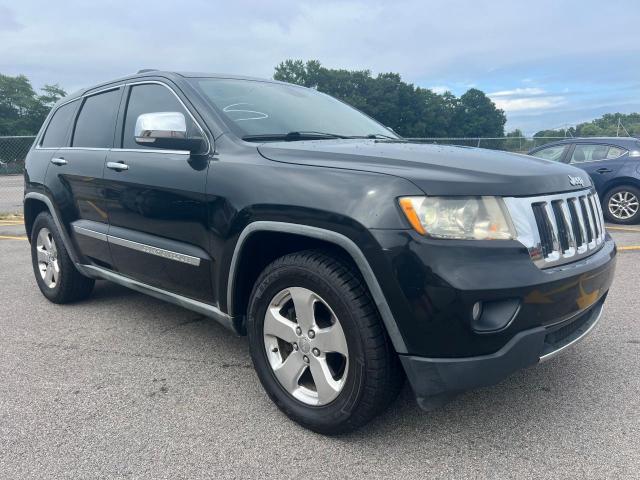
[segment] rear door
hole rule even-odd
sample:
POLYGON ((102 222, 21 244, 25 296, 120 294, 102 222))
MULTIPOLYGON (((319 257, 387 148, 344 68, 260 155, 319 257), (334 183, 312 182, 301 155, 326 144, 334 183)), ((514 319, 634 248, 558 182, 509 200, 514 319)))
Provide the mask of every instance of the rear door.
POLYGON ((624 164, 628 157, 628 151, 621 147, 602 143, 597 143, 577 142, 571 151, 569 163, 586 171, 590 176, 598 193, 601 195, 606 188, 607 183, 615 177, 620 169, 624 164))
POLYGON ((106 237, 108 229, 108 218, 104 195, 103 172, 107 152, 113 145, 117 115, 122 93, 122 87, 115 87, 82 97, 75 120, 69 145, 59 149, 47 174, 47 183, 53 194, 63 216, 63 222, 70 225, 81 253, 93 263, 103 266, 111 267, 112 261, 106 237))
POLYGON ((209 235, 207 227, 207 207, 205 196, 208 161, 206 156, 192 157, 188 151, 175 151, 153 148, 150 144, 140 145, 135 142, 134 129, 138 116, 145 113, 164 112, 179 112, 184 114, 191 128, 198 128, 193 117, 173 88, 158 82, 142 82, 130 85, 125 93, 126 99, 121 125, 118 129, 118 147, 109 152, 105 172, 110 223, 109 240, 115 266, 119 272, 149 285, 193 298, 209 302, 213 299, 211 277, 212 261, 209 255, 209 235))
POLYGON ((80 100, 74 100, 60 106, 56 109, 34 149, 30 151, 26 161, 28 165, 26 170, 27 174, 25 180, 27 184, 42 184, 46 182, 46 174, 52 164, 61 167, 65 164, 58 159, 57 152, 61 148, 69 145, 69 139, 71 128, 80 100))

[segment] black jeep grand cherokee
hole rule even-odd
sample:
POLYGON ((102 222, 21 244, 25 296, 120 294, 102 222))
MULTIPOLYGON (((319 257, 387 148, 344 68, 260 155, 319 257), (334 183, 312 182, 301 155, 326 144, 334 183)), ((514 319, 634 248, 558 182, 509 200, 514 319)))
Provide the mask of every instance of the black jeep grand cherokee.
POLYGON ((50 114, 26 160, 24 213, 37 283, 45 296, 56 304, 87 298, 96 279, 106 279, 210 316, 238 334, 247 334, 254 366, 268 395, 289 417, 317 432, 336 433, 360 426, 385 408, 396 395, 406 374, 422 408, 432 408, 465 389, 495 383, 514 371, 551 357, 586 335, 598 321, 614 272, 616 247, 604 228, 600 205, 588 176, 580 170, 540 159, 487 150, 411 144, 358 111, 317 91, 272 81, 236 77, 149 71, 75 93, 58 104, 50 114))

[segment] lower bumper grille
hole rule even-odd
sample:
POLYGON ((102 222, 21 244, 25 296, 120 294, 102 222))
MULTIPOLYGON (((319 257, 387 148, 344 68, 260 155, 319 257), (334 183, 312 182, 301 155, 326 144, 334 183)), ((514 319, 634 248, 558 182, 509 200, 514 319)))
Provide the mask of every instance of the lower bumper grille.
POLYGON ((595 326, 601 315, 605 298, 603 296, 596 304, 569 323, 551 331, 545 337, 544 350, 540 360, 546 360, 554 356, 563 350, 577 342, 587 335, 595 326))

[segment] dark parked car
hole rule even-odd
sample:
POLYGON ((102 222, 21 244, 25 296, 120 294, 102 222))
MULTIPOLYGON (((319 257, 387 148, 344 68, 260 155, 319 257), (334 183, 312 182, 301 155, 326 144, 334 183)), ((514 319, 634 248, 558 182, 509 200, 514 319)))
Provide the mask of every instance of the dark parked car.
POLYGON ((588 334, 598 322, 613 277, 616 247, 604 228, 600 206, 588 176, 571 166, 497 151, 407 143, 364 114, 315 90, 272 81, 234 77, 152 71, 91 87, 66 98, 53 108, 26 159, 24 212, 36 281, 43 294, 54 303, 67 303, 88 297, 96 279, 106 279, 212 317, 239 335, 247 335, 256 372, 270 398, 290 417, 312 430, 331 434, 359 427, 384 409, 396 397, 406 374, 422 408, 433 408, 463 390, 495 383, 516 370, 550 359, 588 334))
POLYGON ((633 137, 602 137, 600 138, 572 138, 543 145, 530 151, 529 154, 537 157, 573 165, 582 169, 589 174, 602 202, 605 218, 611 222, 623 224, 631 224, 640 222, 640 140, 633 137))

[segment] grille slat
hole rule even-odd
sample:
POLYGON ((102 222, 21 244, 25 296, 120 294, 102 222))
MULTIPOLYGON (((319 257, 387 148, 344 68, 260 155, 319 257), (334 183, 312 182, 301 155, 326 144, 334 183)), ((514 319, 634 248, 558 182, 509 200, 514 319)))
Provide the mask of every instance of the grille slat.
POLYGON ((563 201, 561 200, 558 200, 551 202, 553 213, 557 227, 558 233, 558 238, 560 246, 562 252, 566 252, 570 247, 571 240, 568 228, 568 223, 565 218, 563 209, 562 205, 563 201))
POLYGON ((528 198, 504 198, 516 226, 519 240, 526 246, 533 261, 540 269, 570 262, 591 254, 604 243, 605 234, 604 221, 598 196, 594 191, 583 191, 528 198))
POLYGON ((546 257, 550 255, 553 251, 553 237, 552 230, 549 224, 547 216, 547 212, 545 207, 545 203, 532 204, 532 207, 534 215, 541 241, 541 245, 543 256, 546 257))
POLYGON ((595 221, 596 235, 596 241, 600 242, 603 231, 603 226, 600 222, 601 220, 598 209, 596 205, 596 198, 592 195, 588 195, 588 201, 590 208, 591 214, 595 221))
POLYGON ((576 240, 572 218, 573 218, 569 207, 568 200, 562 199, 557 201, 561 209, 564 221, 565 226, 567 230, 569 242, 569 248, 574 249, 577 247, 576 240))
POLYGON ((567 199, 568 204, 573 228, 575 236, 577 249, 584 245, 585 234, 584 229, 584 225, 581 221, 581 217, 578 215, 578 211, 575 200, 576 199, 567 199))
POLYGON ((587 235, 588 243, 592 243, 595 239, 594 226, 594 222, 590 215, 587 205, 586 197, 583 196, 578 198, 578 201, 580 205, 584 219, 585 219, 585 224, 587 231, 587 235))
POLYGON ((579 196, 571 199, 574 206, 580 231, 581 238, 581 242, 579 247, 587 248, 588 241, 587 224, 587 219, 584 217, 581 203, 579 200, 579 196))

